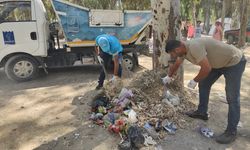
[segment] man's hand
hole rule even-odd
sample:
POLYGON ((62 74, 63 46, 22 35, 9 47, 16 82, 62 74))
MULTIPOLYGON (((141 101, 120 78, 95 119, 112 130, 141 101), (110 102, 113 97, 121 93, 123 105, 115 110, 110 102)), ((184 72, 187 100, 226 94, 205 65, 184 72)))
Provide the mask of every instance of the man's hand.
POLYGON ((197 86, 197 82, 193 80, 190 80, 187 86, 192 89, 196 89, 194 88, 197 86))
POLYGON ((114 75, 113 76, 111 80, 112 83, 115 83, 119 77, 114 75))
POLYGON ((168 74, 166 77, 162 78, 162 81, 164 85, 167 84, 171 83, 173 80, 173 78, 168 76, 168 74))

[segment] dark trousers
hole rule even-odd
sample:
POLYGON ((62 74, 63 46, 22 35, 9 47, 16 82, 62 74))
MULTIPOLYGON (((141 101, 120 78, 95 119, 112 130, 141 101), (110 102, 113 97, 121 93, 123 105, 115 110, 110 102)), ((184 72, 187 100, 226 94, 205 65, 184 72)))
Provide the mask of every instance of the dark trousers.
POLYGON ((246 61, 245 57, 243 56, 240 62, 234 66, 221 68, 219 69, 212 69, 208 76, 203 80, 199 83, 199 102, 198 111, 202 113, 207 113, 208 107, 209 96, 211 87, 215 82, 221 75, 224 75, 225 79, 225 84, 226 97, 229 107, 228 116, 228 120, 227 131, 232 132, 236 131, 237 130, 237 126, 240 118, 240 93, 241 81, 242 75, 245 69, 246 61))
MULTIPOLYGON (((106 72, 113 72, 114 70, 114 63, 112 59, 113 59, 113 56, 107 53, 103 52, 102 53, 101 51, 100 56, 103 60, 105 69, 108 71, 106 72)), ((99 82, 98 80, 99 86, 103 86, 103 85, 105 78, 105 73, 103 69, 102 67, 102 69, 99 76, 99 82)), ((118 75, 120 78, 122 75, 122 67, 120 63, 119 62, 118 75)), ((122 57, 122 54, 119 54, 119 57, 122 57)))

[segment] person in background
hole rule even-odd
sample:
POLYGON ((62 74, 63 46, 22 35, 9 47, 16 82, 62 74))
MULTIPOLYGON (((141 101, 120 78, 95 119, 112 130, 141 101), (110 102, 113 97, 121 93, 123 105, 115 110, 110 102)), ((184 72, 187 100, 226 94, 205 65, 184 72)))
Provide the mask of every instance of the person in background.
POLYGON ((195 30, 195 38, 200 38, 201 37, 202 29, 201 24, 200 26, 201 22, 202 21, 197 21, 197 24, 195 30))
POLYGON ((112 81, 114 81, 118 79, 116 78, 121 78, 122 72, 122 65, 121 67, 122 59, 122 53, 123 49, 122 46, 117 38, 114 36, 106 34, 102 34, 104 35, 99 35, 96 39, 96 49, 98 56, 99 61, 103 66, 103 67, 100 73, 98 84, 96 88, 96 90, 102 89, 105 78, 105 70, 112 70, 113 68, 113 76, 111 80, 112 81))
POLYGON ((188 21, 188 38, 186 39, 191 40, 193 37, 194 39, 194 34, 195 30, 194 27, 190 21, 188 21))
POLYGON ((216 21, 215 25, 215 29, 213 34, 213 38, 217 40, 222 41, 222 39, 223 31, 221 22, 217 21, 216 21))

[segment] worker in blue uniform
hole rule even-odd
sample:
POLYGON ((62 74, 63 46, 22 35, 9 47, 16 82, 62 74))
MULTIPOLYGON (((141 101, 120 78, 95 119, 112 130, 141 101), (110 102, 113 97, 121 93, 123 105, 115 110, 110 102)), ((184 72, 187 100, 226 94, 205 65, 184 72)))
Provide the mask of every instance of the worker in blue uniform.
POLYGON ((111 80, 114 81, 121 77, 122 73, 122 65, 121 67, 122 59, 122 53, 123 49, 122 46, 117 38, 114 36, 106 34, 101 34, 103 35, 99 35, 96 39, 96 48, 99 62, 103 65, 102 69, 100 73, 98 84, 96 88, 97 90, 102 89, 105 78, 106 70, 112 70, 113 68, 113 76, 111 80))

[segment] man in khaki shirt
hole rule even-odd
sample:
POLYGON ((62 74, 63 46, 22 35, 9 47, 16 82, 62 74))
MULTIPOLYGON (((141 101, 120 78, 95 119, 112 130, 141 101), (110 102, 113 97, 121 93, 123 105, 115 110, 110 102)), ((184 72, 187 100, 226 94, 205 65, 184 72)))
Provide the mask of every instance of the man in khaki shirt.
POLYGON ((227 101, 229 105, 228 119, 228 123, 227 128, 224 133, 216 138, 217 143, 225 144, 233 142, 236 138, 237 130, 237 126, 239 121, 240 115, 240 93, 241 79, 245 68, 246 60, 241 50, 240 50, 235 47, 210 38, 199 38, 184 43, 176 40, 167 41, 165 51, 171 55, 171 57, 176 59, 175 64, 170 67, 168 76, 166 76, 163 80, 164 83, 170 83, 172 77, 182 63, 185 58, 192 63, 200 66, 200 70, 196 77, 188 83, 188 87, 194 89, 198 82, 199 86, 199 105, 197 110, 192 112, 186 113, 189 117, 202 119, 204 120, 208 120, 208 113, 207 115, 209 96, 211 87, 222 74, 225 78, 226 88, 225 86, 227 101))

